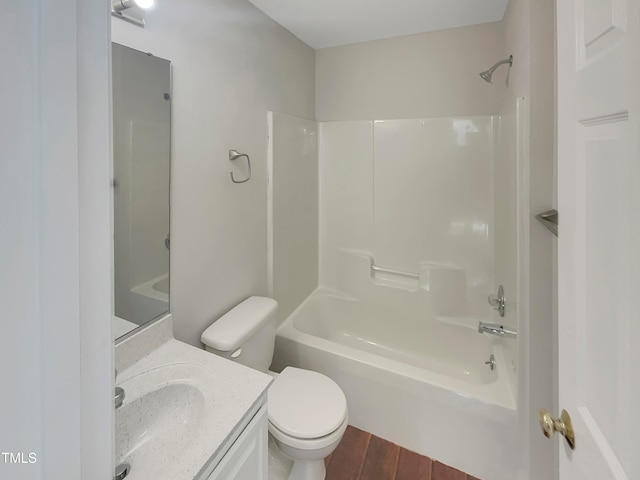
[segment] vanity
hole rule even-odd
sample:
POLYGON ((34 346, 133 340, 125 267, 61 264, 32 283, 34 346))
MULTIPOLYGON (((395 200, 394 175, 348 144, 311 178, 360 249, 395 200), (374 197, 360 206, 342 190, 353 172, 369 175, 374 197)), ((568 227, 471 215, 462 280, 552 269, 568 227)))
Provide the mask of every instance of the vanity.
MULTIPOLYGON (((128 464, 127 474, 121 477, 130 480, 266 480, 268 468, 267 453, 267 389, 273 378, 269 376, 178 341, 174 339, 171 314, 139 329, 116 345, 117 386, 125 391, 124 401, 116 410, 116 465, 128 464)), ((126 468, 120 467, 117 472, 124 472, 126 468)))

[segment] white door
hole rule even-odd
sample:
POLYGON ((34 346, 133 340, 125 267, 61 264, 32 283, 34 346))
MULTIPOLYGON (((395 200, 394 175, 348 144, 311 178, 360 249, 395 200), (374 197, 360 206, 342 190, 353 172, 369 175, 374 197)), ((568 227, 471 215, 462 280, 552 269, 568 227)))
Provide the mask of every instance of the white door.
POLYGON ((562 439, 560 448, 560 480, 603 480, 640 479, 640 373, 640 279, 640 120, 640 49, 639 18, 640 0, 557 0, 558 60, 558 201, 560 216, 559 256, 559 408, 567 410, 572 418, 576 436, 576 448, 572 451, 562 439))

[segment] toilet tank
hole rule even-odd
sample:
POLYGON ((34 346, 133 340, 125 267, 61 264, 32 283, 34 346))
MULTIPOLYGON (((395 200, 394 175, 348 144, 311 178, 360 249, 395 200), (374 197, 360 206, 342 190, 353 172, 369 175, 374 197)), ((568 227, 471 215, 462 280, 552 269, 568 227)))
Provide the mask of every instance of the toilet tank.
POLYGON ((260 371, 266 372, 271 364, 274 352, 277 308, 276 300, 265 297, 253 296, 242 302, 217 320, 205 330, 201 337, 207 351, 260 371))

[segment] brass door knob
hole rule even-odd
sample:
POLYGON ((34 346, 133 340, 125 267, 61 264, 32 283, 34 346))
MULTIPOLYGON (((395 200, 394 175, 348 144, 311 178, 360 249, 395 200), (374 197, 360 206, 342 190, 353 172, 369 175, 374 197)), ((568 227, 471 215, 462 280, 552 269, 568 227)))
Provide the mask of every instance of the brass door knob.
POLYGON ((567 411, 563 410, 559 419, 554 419, 546 409, 541 409, 539 412, 539 419, 541 427, 545 436, 549 438, 556 432, 557 432, 564 436, 569 446, 572 450, 575 449, 575 433, 573 429, 571 418, 567 411))

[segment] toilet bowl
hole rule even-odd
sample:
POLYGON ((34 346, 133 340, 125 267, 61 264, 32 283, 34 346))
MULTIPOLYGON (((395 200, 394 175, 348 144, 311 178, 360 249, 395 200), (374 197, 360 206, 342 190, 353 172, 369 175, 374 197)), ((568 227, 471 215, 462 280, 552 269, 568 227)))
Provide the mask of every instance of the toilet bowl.
MULTIPOLYGON (((326 474, 324 459, 333 452, 339 443, 348 425, 348 417, 346 397, 338 385, 328 377, 320 373, 293 367, 286 367, 275 379, 268 391, 268 410, 270 443, 293 462, 287 480, 323 480, 326 474)), ((203 333, 201 338, 206 350, 234 361, 267 373, 272 359, 275 342, 276 300, 264 297, 250 297, 216 321, 203 333)), ((272 460, 280 456, 271 454, 272 460)))
POLYGON ((269 432, 278 448, 294 462, 289 479, 294 480, 312 480, 325 478, 325 465, 323 459, 334 451, 341 439, 348 424, 347 403, 344 394, 338 385, 327 377, 317 372, 291 367, 286 367, 269 388, 268 395, 269 432))
POLYGON ((274 443, 284 455, 293 461, 293 465, 288 478, 290 480, 310 480, 325 479, 326 473, 326 469, 324 459, 332 453, 340 442, 348 424, 347 418, 338 430, 327 436, 311 440, 294 438, 282 433, 270 423, 269 426, 269 432, 274 443))

